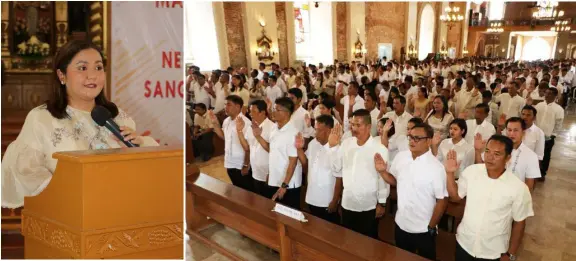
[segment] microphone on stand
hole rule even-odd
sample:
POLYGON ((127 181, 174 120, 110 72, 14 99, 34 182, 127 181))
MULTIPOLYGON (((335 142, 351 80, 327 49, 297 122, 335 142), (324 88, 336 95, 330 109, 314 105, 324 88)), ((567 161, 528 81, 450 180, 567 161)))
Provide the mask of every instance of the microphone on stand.
POLYGON ((124 138, 125 138, 121 133, 120 127, 116 124, 112 118, 110 111, 103 106, 97 105, 91 112, 91 117, 99 126, 103 126, 107 128, 111 133, 128 147, 139 147, 138 145, 133 143, 129 141, 125 141, 124 138))

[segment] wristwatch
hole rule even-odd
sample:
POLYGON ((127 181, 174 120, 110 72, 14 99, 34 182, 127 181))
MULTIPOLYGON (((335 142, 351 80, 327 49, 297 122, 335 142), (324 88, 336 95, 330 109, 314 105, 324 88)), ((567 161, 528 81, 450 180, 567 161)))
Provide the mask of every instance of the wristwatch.
POLYGON ((511 261, 515 261, 517 260, 517 256, 514 255, 508 252, 501 254, 504 255, 508 256, 511 261))
POLYGON ((436 227, 432 227, 428 226, 428 234, 431 236, 435 236, 439 233, 438 232, 436 227))
POLYGON ((283 182, 281 185, 281 188, 288 188, 289 187, 288 184, 287 184, 283 182))

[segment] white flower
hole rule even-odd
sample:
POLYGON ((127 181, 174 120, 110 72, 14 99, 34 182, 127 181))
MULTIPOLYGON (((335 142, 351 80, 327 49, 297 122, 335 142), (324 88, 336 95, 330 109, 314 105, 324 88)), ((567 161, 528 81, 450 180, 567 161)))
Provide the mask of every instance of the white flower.
POLYGON ((27 47, 26 42, 23 42, 17 45, 17 46, 19 49, 19 51, 24 52, 26 51, 27 47))
POLYGON ((45 50, 49 50, 50 49, 50 45, 47 43, 42 43, 41 46, 42 49, 45 50))

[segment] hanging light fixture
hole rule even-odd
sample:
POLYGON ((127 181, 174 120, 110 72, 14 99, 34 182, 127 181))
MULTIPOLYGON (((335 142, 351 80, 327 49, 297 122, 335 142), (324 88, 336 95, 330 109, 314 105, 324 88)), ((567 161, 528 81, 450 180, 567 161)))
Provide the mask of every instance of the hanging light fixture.
POLYGON ((444 13, 440 16, 440 20, 445 23, 449 29, 450 30, 455 24, 464 20, 464 16, 460 14, 460 8, 456 6, 450 6, 454 3, 449 3, 449 6, 444 9, 444 13))
POLYGON ((502 33, 504 30, 502 26, 502 22, 500 21, 491 21, 489 25, 489 27, 486 31, 489 33, 502 33))
POLYGON ((545 1, 538 1, 536 8, 536 11, 533 12, 532 17, 535 19, 547 20, 554 19, 562 18, 564 15, 564 10, 557 10, 558 5, 558 1, 552 1, 549 0, 545 1))
POLYGON ((550 31, 561 32, 567 32, 571 30, 571 28, 570 24, 568 20, 559 20, 557 21, 556 21, 554 26, 551 27, 550 31))

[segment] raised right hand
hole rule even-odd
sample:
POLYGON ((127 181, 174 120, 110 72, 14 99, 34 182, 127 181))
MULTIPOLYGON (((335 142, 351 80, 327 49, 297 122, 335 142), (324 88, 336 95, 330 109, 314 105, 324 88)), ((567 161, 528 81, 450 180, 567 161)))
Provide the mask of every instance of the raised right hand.
POLYGON ((376 153, 374 156, 374 162, 376 170, 380 173, 386 171, 388 167, 387 162, 385 162, 380 153, 376 153))
POLYGON ((458 170, 460 166, 460 162, 457 161, 457 156, 456 151, 452 150, 450 150, 447 155, 447 158, 444 163, 445 171, 448 173, 454 173, 458 170))
POLYGON ((333 129, 332 129, 328 139, 329 145, 331 147, 338 146, 336 145, 340 144, 342 135, 342 127, 340 124, 336 124, 333 129))
POLYGON ((482 138, 482 137, 480 133, 477 133, 474 138, 474 146, 475 150, 480 151, 484 150, 486 143, 482 138))

